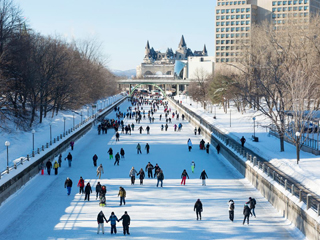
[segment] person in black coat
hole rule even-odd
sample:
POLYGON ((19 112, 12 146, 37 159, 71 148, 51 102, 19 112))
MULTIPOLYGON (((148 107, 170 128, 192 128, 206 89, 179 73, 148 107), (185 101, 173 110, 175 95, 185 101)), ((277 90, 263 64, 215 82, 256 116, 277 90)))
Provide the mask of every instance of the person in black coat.
POLYGON ((46 164, 46 168, 47 168, 48 175, 50 175, 51 170, 52 166, 52 164, 50 160, 51 159, 49 159, 46 164))
POLYGON ((249 206, 248 207, 249 202, 247 202, 244 206, 243 213, 244 217, 243 224, 244 225, 246 219, 247 219, 247 223, 249 226, 249 217, 251 213, 249 206))
POLYGON ((100 227, 102 228, 102 232, 104 235, 104 219, 107 223, 107 220, 103 212, 101 211, 100 211, 97 217, 98 227, 97 233, 98 235, 100 231, 100 227))
POLYGON ((140 185, 143 185, 143 180, 145 176, 145 173, 142 168, 141 168, 138 174, 137 174, 139 177, 140 181, 140 185))
POLYGON ((152 170, 155 168, 153 166, 149 161, 145 168, 145 171, 149 172, 148 173, 148 178, 151 178, 149 177, 153 178, 152 170))
POLYGON ((121 148, 120 152, 121 158, 124 158, 125 152, 123 148, 121 148))
POLYGON ((88 200, 89 202, 90 194, 91 192, 92 194, 92 189, 89 182, 88 182, 85 188, 85 199, 83 200, 88 200))
POLYGON ((65 188, 67 188, 67 195, 70 195, 73 182, 72 181, 68 176, 65 182, 65 188))
POLYGON ((96 168, 97 165, 98 155, 97 157, 96 153, 93 157, 93 163, 96 168))
POLYGON ((145 148, 147 152, 147 154, 149 154, 149 151, 150 147, 148 143, 147 142, 145 148))
POLYGON ((130 217, 127 212, 128 211, 125 211, 123 216, 118 220, 118 222, 122 220, 123 230, 123 234, 126 235, 126 234, 130 235, 129 230, 130 221, 130 217))
POLYGON ((210 143, 208 142, 206 146, 206 152, 209 154, 210 143))
POLYGON ((216 146, 217 154, 219 154, 221 148, 219 144, 216 146))
POLYGON ((120 135, 119 132, 116 132, 116 141, 120 141, 119 140, 120 135))
POLYGON ((200 178, 201 180, 202 178, 202 186, 206 186, 206 178, 208 178, 207 174, 206 173, 204 169, 201 173, 200 178))
POLYGON ((246 141, 246 139, 244 137, 243 135, 241 139, 240 138, 241 145, 243 148, 246 141))
POLYGON ((199 220, 199 216, 201 221, 201 212, 203 211, 202 202, 201 203, 200 199, 198 199, 195 204, 194 207, 194 211, 196 211, 197 220, 199 220))

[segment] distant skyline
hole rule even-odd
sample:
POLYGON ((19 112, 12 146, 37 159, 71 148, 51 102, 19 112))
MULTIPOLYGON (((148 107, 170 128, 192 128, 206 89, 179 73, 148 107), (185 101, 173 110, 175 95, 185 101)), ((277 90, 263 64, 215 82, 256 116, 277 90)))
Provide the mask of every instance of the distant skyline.
POLYGON ((206 44, 209 56, 214 56, 215 37, 215 12, 216 0, 198 0, 200 1, 188 0, 183 1, 177 0, 167 0, 155 1, 139 0, 135 1, 129 0, 120 0, 116 1, 106 0, 95 0, 91 1, 77 0, 57 0, 53 1, 29 0, 14 0, 20 7, 30 27, 43 35, 58 35, 68 40, 74 39, 79 40, 96 38, 97 41, 102 43, 102 54, 108 57, 108 67, 113 70, 122 70, 135 69, 143 60, 145 47, 148 39, 150 43, 150 46, 157 50, 165 51, 167 47, 171 48, 175 51, 177 48, 183 34, 188 47, 193 50, 202 50, 204 44, 206 44))

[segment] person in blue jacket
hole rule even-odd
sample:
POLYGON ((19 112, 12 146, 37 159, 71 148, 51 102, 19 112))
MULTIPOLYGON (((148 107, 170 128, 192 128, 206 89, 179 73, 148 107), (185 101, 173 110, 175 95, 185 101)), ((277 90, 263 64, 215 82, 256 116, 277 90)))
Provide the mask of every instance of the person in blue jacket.
POLYGON ((117 217, 114 213, 115 212, 112 212, 108 220, 107 219, 107 223, 110 222, 111 222, 111 233, 112 235, 114 231, 115 235, 117 232, 116 225, 116 221, 119 221, 117 217))

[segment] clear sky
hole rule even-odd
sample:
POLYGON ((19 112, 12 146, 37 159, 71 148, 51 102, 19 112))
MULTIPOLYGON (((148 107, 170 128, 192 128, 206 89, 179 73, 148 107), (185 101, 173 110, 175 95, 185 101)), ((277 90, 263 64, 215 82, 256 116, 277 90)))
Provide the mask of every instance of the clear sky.
POLYGON ((87 39, 97 38, 102 44, 102 50, 104 55, 108 56, 108 67, 111 69, 123 70, 134 69, 142 62, 147 39, 150 43, 150 46, 157 50, 165 51, 168 46, 175 51, 177 49, 181 36, 184 35, 187 46, 193 50, 202 50, 205 43, 210 56, 214 55, 215 8, 217 0, 103 0, 13 0, 19 5, 28 21, 29 26, 36 31, 44 35, 59 35, 68 39, 87 39))

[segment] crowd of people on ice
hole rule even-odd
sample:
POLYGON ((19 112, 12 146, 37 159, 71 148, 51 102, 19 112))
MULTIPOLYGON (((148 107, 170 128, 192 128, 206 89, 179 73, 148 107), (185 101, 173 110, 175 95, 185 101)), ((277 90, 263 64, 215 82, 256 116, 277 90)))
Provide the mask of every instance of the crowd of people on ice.
MULTIPOLYGON (((134 123, 129 124, 125 124, 124 118, 135 120, 136 124, 140 124, 142 120, 147 119, 151 125, 154 121, 154 115, 162 106, 164 110, 164 120, 162 117, 162 112, 159 116, 159 120, 163 119, 166 123, 161 125, 161 131, 167 131, 173 119, 179 120, 180 115, 177 111, 173 112, 168 106, 168 102, 162 101, 150 101, 141 97, 131 99, 132 106, 129 106, 126 113, 121 112, 119 107, 115 107, 116 115, 116 119, 103 119, 101 123, 97 126, 98 134, 107 134, 108 129, 113 128, 117 142, 120 138, 119 128, 122 134, 131 134, 135 127, 134 123), (150 106, 150 110, 146 111, 143 109, 144 105, 150 106)), ((143 170, 143 167, 138 171, 133 167, 129 170, 129 175, 131 182, 134 186, 136 177, 138 177, 140 185, 143 185, 143 181, 146 176, 149 178, 156 178, 157 182, 156 187, 163 187, 164 175, 163 171, 157 163, 154 165, 149 161, 143 170)), ((108 220, 101 210, 97 216, 98 228, 97 233, 99 234, 101 228, 104 235, 104 221, 111 224, 111 234, 117 233, 116 222, 122 221, 124 235, 129 234, 130 217, 126 211, 120 219, 112 212, 108 220)), ((249 224, 249 217, 253 215, 255 217, 255 211, 256 200, 250 197, 248 201, 244 204, 243 213, 244 217, 243 222, 249 224)), ((79 188, 79 194, 85 194, 84 201, 90 201, 90 196, 92 189, 90 182, 85 183, 84 179, 81 176, 77 185, 79 188)), ((95 187, 97 201, 99 197, 99 205, 103 207, 106 206, 106 199, 107 187, 98 182, 95 187)), ((61 153, 58 160, 53 165, 49 159, 45 165, 49 176, 52 167, 58 175, 58 168, 61 167, 62 159, 61 153)), ((194 210, 196 213, 196 219, 201 221, 201 214, 203 211, 203 204, 199 198, 194 205, 194 210)), ((97 167, 98 156, 94 153, 93 160, 93 164, 97 169, 97 176, 99 180, 104 172, 102 164, 97 167)), ((235 202, 231 199, 228 203, 229 217, 230 221, 234 221, 235 202)), ((120 206, 125 205, 126 191, 121 185, 119 188, 118 197, 120 197, 120 206)), ((115 160, 114 165, 119 166, 120 159, 125 157, 125 152, 122 147, 115 155, 115 160)), ((205 150, 209 155, 210 144, 202 139, 199 144, 199 150, 205 150)), ((64 183, 67 190, 67 195, 70 195, 73 183, 69 176, 64 183)), ((189 176, 185 168, 181 174, 181 185, 186 185, 186 180, 189 176)), ((206 186, 206 180, 208 176, 204 168, 200 175, 202 182, 202 186, 206 186)), ((137 129, 141 135, 145 130, 148 135, 151 129, 149 125, 144 129, 141 125, 137 129)), ((173 131, 182 131, 182 122, 173 124, 173 131)), ((71 167, 72 159, 72 155, 70 151, 64 160, 68 160, 68 166, 71 167)), ((113 161, 113 149, 110 147, 107 151, 109 155, 109 159, 113 161)), ((191 151, 193 146, 190 137, 187 142, 188 151, 191 151)), ((202 129, 199 127, 194 129, 194 134, 200 136, 202 129)), ((140 142, 136 146, 137 154, 142 154, 140 142)), ((191 171, 194 172, 196 166, 194 160, 191 163, 191 171)), ((144 148, 149 155, 150 146, 147 142, 144 148)), ((243 147, 246 140, 243 136, 240 141, 243 147)), ((70 142, 71 152, 74 148, 74 141, 70 142)), ((219 155, 221 147, 217 144, 216 149, 219 155)), ((185 117, 183 113, 180 118, 184 121, 185 117)))

